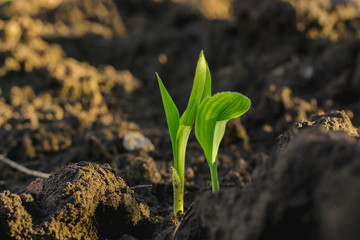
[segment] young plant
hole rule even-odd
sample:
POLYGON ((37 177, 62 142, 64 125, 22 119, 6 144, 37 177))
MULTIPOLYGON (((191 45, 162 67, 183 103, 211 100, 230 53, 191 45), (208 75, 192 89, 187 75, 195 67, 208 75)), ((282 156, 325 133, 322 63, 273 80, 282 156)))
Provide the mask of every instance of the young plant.
POLYGON ((204 98, 199 107, 196 118, 195 127, 195 133, 198 140, 204 151, 211 172, 212 190, 214 192, 219 189, 219 185, 217 173, 217 163, 219 146, 225 132, 226 124, 229 120, 240 116, 246 112, 250 107, 251 103, 249 99, 240 93, 232 92, 223 92, 204 98))
POLYGON ((170 137, 172 146, 174 162, 174 166, 172 169, 172 173, 174 197, 174 213, 183 212, 184 181, 185 163, 185 155, 188 138, 195 120, 199 105, 204 98, 211 95, 211 79, 210 72, 203 53, 201 51, 197 64, 193 86, 188 103, 187 107, 180 119, 179 116, 179 112, 176 106, 168 92, 164 86, 158 74, 156 74, 161 94, 163 104, 167 120, 170 137))

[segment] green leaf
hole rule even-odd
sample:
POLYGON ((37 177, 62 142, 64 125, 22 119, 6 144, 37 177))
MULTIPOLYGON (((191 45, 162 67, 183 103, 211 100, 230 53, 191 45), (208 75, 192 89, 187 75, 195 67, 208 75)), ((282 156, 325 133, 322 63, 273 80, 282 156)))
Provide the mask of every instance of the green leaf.
POLYGON ((251 103, 249 99, 240 93, 232 92, 222 92, 216 94, 211 97, 206 97, 201 103, 198 110, 195 125, 195 133, 198 140, 204 151, 208 163, 212 166, 216 161, 217 156, 220 143, 224 135, 227 121, 240 116, 246 112, 250 107, 251 103))
POLYGON ((209 68, 207 62, 206 63, 206 75, 205 84, 202 97, 201 98, 201 102, 205 97, 210 96, 211 96, 211 76, 209 68))
POLYGON ((188 126, 192 126, 195 120, 198 107, 200 105, 201 101, 205 96, 209 96, 211 93, 211 79, 207 64, 202 50, 201 52, 198 61, 195 73, 194 81, 193 86, 187 107, 180 120, 180 124, 188 126), (205 87, 206 89, 204 93, 205 87))
POLYGON ((162 82, 158 74, 156 73, 161 94, 163 104, 167 120, 169 132, 172 144, 173 152, 177 151, 176 150, 175 146, 176 142, 176 138, 179 127, 179 112, 176 106, 168 92, 162 82))

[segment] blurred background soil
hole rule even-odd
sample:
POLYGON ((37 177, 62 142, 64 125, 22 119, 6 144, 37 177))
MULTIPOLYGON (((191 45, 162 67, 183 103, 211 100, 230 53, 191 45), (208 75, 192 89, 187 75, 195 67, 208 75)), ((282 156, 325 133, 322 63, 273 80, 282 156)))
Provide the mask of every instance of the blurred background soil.
MULTIPOLYGON (((291 158, 286 145, 305 144, 306 140, 293 140, 299 129, 317 126, 329 131, 346 131, 350 137, 349 144, 358 152, 358 128, 360 120, 360 1, 353 0, 113 0, 16 0, 0 2, 0 154, 28 168, 52 174, 69 164, 84 161, 110 165, 116 175, 123 178, 130 187, 146 184, 153 184, 150 192, 141 188, 136 191, 157 215, 166 217, 172 210, 172 191, 170 171, 172 164, 172 151, 165 116, 155 75, 157 71, 182 114, 185 109, 191 89, 196 64, 200 51, 204 50, 212 76, 213 93, 220 91, 236 91, 251 98, 252 106, 248 113, 229 122, 219 153, 219 184, 225 191, 236 189, 225 202, 235 202, 238 198, 245 207, 247 201, 240 197, 247 191, 261 192, 268 187, 267 181, 280 181, 286 170, 277 163, 291 158), (253 184, 253 190, 241 190, 253 184)), ((188 208, 196 197, 209 191, 210 176, 207 164, 201 148, 192 133, 187 149, 185 203, 188 208)), ((0 190, 22 191, 34 178, 0 163, 0 190)), ((259 208, 266 213, 276 201, 283 200, 279 193, 292 194, 292 190, 278 186, 266 190, 264 194, 276 193, 272 199, 260 194, 249 194, 255 199, 261 199, 259 208)), ((262 216, 265 220, 256 223, 257 234, 250 231, 240 239, 261 239, 272 234, 270 226, 286 226, 267 220, 276 213, 262 216)), ((203 234, 188 236, 179 229, 179 239, 196 239, 203 234)), ((335 224, 331 218, 325 225, 318 226, 321 233, 335 224)), ((343 180, 349 185, 359 186, 359 178, 343 180)), ((317 142, 326 141, 327 137, 313 132, 308 136, 320 136, 317 142)), ((238 233, 231 228, 221 228, 221 233, 238 233)), ((305 146, 299 146, 299 154, 307 155, 305 146)), ((323 239, 335 239, 342 231, 335 229, 333 237, 323 239)), ((334 210, 340 220, 345 218, 339 209, 334 210)), ((324 207, 318 219, 327 219, 324 207)), ((349 195, 349 202, 354 203, 358 196, 349 195)), ((211 232, 208 239, 216 239, 216 232, 211 232)), ((329 137, 331 144, 336 145, 338 140, 329 137)), ((208 217, 191 213, 196 215, 195 219, 203 219, 208 217)), ((221 194, 210 201, 221 201, 221 194)), ((351 157, 351 165, 360 159, 351 157)), ((207 222, 198 227, 208 229, 207 222)), ((314 199, 320 203, 320 198, 317 194, 314 199)), ((234 239, 234 235, 228 235, 229 239, 234 239)))

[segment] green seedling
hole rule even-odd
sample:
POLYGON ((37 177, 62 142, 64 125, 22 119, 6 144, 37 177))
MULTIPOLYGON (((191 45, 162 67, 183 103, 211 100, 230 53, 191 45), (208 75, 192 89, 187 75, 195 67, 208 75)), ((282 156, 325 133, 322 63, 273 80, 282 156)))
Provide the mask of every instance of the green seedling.
POLYGON ((167 121, 172 146, 174 162, 174 166, 172 169, 172 173, 174 197, 174 213, 176 214, 183 211, 184 182, 185 162, 185 155, 188 139, 197 114, 198 108, 203 99, 211 95, 211 79, 210 72, 203 53, 201 51, 197 64, 193 86, 186 110, 185 110, 180 119, 178 110, 170 95, 163 84, 158 74, 156 74, 160 90, 167 121))
POLYGON ((212 188, 213 193, 219 189, 219 185, 217 173, 217 163, 219 146, 225 132, 226 124, 229 120, 240 116, 246 112, 250 107, 251 103, 249 99, 240 93, 232 92, 223 92, 204 98, 199 107, 196 118, 195 127, 195 133, 198 140, 203 149, 211 172, 212 188))

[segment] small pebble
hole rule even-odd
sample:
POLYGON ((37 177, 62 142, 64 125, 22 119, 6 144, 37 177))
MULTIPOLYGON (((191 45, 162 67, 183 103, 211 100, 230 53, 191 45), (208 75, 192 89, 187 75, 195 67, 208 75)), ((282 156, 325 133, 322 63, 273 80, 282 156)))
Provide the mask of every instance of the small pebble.
POLYGON ((187 168, 185 174, 185 176, 187 180, 191 180, 194 179, 194 174, 195 176, 194 170, 191 168, 187 168))
POLYGON ((130 151, 141 150, 145 151, 150 152, 155 150, 155 148, 151 141, 147 138, 142 135, 141 133, 137 132, 129 132, 124 136, 123 141, 123 145, 126 150, 130 151))
POLYGON ((302 69, 301 69, 300 73, 303 78, 307 80, 309 80, 313 77, 314 73, 314 68, 311 66, 307 66, 305 67, 302 69))

